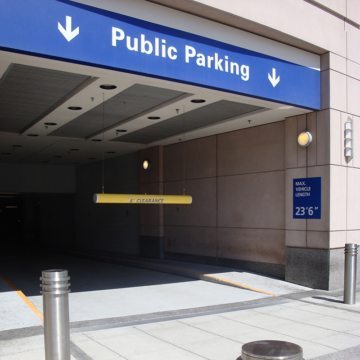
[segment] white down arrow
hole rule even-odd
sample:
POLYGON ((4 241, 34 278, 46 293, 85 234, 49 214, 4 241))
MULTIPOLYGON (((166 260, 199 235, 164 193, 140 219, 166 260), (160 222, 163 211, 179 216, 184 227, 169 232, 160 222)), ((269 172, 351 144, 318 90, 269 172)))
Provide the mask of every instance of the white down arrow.
POLYGON ((274 68, 272 68, 272 74, 269 74, 268 72, 268 78, 273 87, 276 87, 280 81, 280 76, 277 76, 276 71, 276 69, 274 68))
POLYGON ((72 30, 72 17, 70 16, 66 16, 66 25, 65 29, 59 21, 58 24, 58 29, 68 42, 69 42, 79 35, 80 31, 80 29, 78 26, 76 29, 72 30))

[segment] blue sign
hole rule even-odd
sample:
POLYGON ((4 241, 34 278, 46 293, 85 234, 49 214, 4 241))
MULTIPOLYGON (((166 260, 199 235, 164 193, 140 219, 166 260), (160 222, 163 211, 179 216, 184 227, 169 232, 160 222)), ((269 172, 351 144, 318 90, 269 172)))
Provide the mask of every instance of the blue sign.
POLYGON ((320 109, 320 71, 259 53, 182 31, 70 1, 62 0, 0 0, 0 49, 117 70, 207 87, 311 109, 320 109))
POLYGON ((321 177, 314 177, 312 178, 303 178, 293 179, 293 219, 321 219, 321 177))

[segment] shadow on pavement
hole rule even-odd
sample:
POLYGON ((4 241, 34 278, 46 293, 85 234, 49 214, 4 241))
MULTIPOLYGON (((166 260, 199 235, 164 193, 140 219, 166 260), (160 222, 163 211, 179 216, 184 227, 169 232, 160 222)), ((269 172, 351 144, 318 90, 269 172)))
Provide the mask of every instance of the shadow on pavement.
POLYGON ((17 288, 24 292, 25 295, 30 296, 40 295, 40 278, 42 270, 53 269, 64 269, 68 270, 71 278, 71 292, 78 292, 102 290, 135 287, 192 281, 193 279, 151 270, 147 270, 125 266, 115 263, 110 263, 61 254, 26 250, 22 252, 16 251, 1 252, 0 256, 0 292, 13 291, 1 278, 3 277, 13 284, 17 288))

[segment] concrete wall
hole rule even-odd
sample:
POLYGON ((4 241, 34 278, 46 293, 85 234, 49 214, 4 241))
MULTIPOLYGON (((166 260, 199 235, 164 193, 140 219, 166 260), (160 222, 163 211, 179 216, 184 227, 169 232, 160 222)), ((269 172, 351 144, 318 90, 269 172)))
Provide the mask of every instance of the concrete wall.
POLYGON ((76 173, 75 166, 65 165, 29 164, 5 163, 0 163, 0 192, 33 193, 76 193, 76 173))
MULTIPOLYGON (((101 192, 102 186, 102 162, 97 162, 91 164, 78 167, 77 172, 76 217, 76 242, 75 246, 80 250, 102 252, 120 253, 137 255, 139 250, 139 207, 135 205, 93 204, 93 194, 101 192)), ((138 182, 137 153, 105 161, 105 171, 104 175, 105 192, 110 193, 138 193, 138 182)))
POLYGON ((193 204, 189 206, 165 206, 164 211, 164 225, 165 251, 168 256, 176 254, 182 257, 198 257, 208 260, 215 259, 219 262, 239 265, 257 271, 282 276, 284 272, 285 254, 285 226, 284 140, 284 121, 176 144, 164 147, 164 194, 189 194, 193 196, 193 204))
POLYGON ((218 172, 218 219, 220 246, 220 257, 235 258, 241 260, 280 265, 284 265, 284 133, 284 122, 279 122, 272 124, 224 134, 218 136, 218 155, 217 160, 218 172))
POLYGON ((360 36, 357 27, 360 23, 360 6, 358 0, 295 0, 291 1, 271 0, 271 7, 268 0, 242 0, 241 3, 230 0, 221 1, 213 0, 184 0, 180 1, 164 0, 153 0, 151 1, 167 6, 238 28, 306 50, 322 54, 326 52, 332 52, 344 57, 346 56, 346 35, 344 29, 344 21, 350 25, 348 37, 349 45, 353 49, 347 53, 350 61, 359 63, 359 55, 356 51, 356 45, 360 40, 360 36))

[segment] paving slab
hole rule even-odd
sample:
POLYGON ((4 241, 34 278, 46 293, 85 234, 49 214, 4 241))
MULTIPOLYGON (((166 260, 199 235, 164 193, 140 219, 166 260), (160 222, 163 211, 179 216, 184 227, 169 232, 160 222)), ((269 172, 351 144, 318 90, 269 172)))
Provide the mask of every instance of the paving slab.
MULTIPOLYGON (((280 299, 272 305, 257 306, 234 311, 203 316, 194 316, 187 318, 168 321, 152 322, 140 325, 119 327, 92 331, 82 331, 71 335, 72 342, 85 354, 86 359, 103 360, 112 359, 141 360, 150 359, 229 360, 235 360, 240 357, 242 345, 250 341, 263 340, 277 340, 293 342, 301 346, 304 351, 304 359, 333 360, 358 360, 360 352, 360 329, 347 331, 347 326, 336 329, 337 322, 345 314, 359 315, 358 310, 350 309, 344 304, 334 307, 331 302, 322 304, 309 304, 310 298, 305 296, 303 300, 294 300, 289 298, 286 303, 279 303, 280 299), (326 319, 334 330, 324 328, 324 322, 311 324, 304 323, 309 317, 303 319, 299 316, 302 312, 319 316, 326 319), (297 315, 291 320, 291 310, 297 315)), ((18 359, 43 359, 42 336, 34 336, 18 339, 0 341, 0 358, 5 360, 18 359)), ((73 359, 80 360, 85 358, 74 355, 73 359)))
MULTIPOLYGON (((19 296, 16 291, 10 290, 12 289, 7 289, 7 291, 0 292, 0 331, 2 331, 17 328, 21 328, 35 326, 41 326, 42 322, 29 308, 19 296)), ((0 282, 2 281, 0 278, 0 282)))
POLYGON ((345 350, 334 353, 329 354, 314 358, 313 360, 355 360, 360 359, 360 346, 356 346, 345 350))

